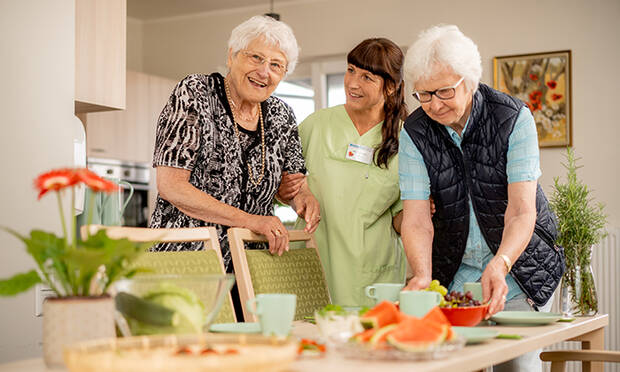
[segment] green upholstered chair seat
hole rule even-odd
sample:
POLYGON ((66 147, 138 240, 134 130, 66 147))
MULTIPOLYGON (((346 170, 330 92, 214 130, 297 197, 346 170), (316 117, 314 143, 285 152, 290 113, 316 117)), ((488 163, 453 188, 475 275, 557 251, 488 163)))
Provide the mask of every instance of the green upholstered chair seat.
POLYGON ((295 319, 299 320, 307 316, 313 316, 315 310, 323 307, 330 302, 327 286, 322 267, 316 249, 312 248, 291 249, 280 256, 270 254, 267 250, 245 250, 253 287, 256 295, 263 293, 291 293, 297 295, 297 306, 295 319))
MULTIPOLYGON (((203 251, 163 252, 149 252, 142 255, 134 262, 133 266, 137 268, 145 268, 151 271, 137 275, 162 274, 174 274, 178 275, 185 274, 222 274, 223 272, 217 253, 213 250, 205 250, 203 251)), ((235 322, 233 311, 230 301, 226 299, 213 323, 220 323, 235 322)))

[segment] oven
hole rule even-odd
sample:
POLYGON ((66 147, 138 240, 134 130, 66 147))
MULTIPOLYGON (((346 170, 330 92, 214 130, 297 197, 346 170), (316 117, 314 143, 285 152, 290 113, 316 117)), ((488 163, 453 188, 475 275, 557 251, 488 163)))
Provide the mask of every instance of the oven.
MULTIPOLYGON (((123 213, 122 226, 144 227, 148 227, 149 215, 149 198, 151 191, 150 187, 151 165, 148 163, 142 163, 121 161, 110 159, 92 158, 88 158, 87 167, 99 176, 117 179, 128 182, 133 188, 133 195, 129 201, 123 213)), ((123 192, 123 204, 130 195, 130 189, 122 184, 123 192)))

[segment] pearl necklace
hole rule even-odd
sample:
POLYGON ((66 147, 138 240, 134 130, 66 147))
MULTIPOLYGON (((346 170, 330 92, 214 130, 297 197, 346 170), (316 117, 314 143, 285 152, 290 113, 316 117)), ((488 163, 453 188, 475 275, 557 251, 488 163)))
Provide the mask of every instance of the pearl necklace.
MULTIPOLYGON (((248 160, 247 166, 249 178, 254 186, 258 186, 264 177, 265 169, 265 145, 264 124, 263 120, 262 111, 259 104, 257 104, 258 108, 258 112, 260 125, 261 129, 261 151, 262 155, 261 159, 261 172, 257 180, 254 179, 251 167, 248 160)), ((237 127, 237 121, 235 117, 235 113, 233 107, 237 108, 234 102, 233 102, 228 83, 227 79, 224 79, 225 86, 225 90, 228 102, 231 107, 231 111, 233 118, 233 125, 236 138, 241 146, 239 131, 237 127)))

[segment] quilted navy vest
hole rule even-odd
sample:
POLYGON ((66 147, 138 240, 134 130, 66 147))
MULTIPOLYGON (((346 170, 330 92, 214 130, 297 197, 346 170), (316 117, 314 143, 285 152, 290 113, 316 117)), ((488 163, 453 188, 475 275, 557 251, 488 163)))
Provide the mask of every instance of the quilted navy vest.
MULTIPOLYGON (((508 186, 506 170, 508 142, 523 102, 480 83, 474 95, 470 119, 461 144, 462 151, 455 145, 445 126, 433 121, 420 107, 405 120, 404 127, 422 155, 430 178, 430 190, 436 206, 436 212, 433 217, 434 234, 432 257, 432 275, 442 283, 451 283, 461 262, 466 246, 469 228, 469 203, 470 198, 483 236, 491 251, 496 254, 501 241, 504 225, 504 217, 508 200, 508 186)), ((544 305, 554 292, 564 271, 564 250, 555 244, 557 233, 556 219, 542 190, 538 184, 536 198, 537 217, 534 232, 526 249, 514 264, 510 273, 527 296, 538 306, 544 305)))

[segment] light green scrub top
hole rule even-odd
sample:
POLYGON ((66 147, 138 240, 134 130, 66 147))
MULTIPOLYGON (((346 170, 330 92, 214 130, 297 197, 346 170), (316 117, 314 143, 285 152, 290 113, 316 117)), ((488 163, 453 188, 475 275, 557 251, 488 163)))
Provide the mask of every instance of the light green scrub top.
MULTIPOLYGON (((342 105, 341 105, 315 112, 300 124, 299 129, 308 174, 307 178, 310 189, 319 202, 321 209, 321 221, 315 233, 315 237, 331 295, 332 303, 347 306, 372 306, 374 301, 366 297, 364 290, 366 286, 377 282, 394 283, 404 283, 405 271, 405 258, 400 237, 392 227, 392 217, 402 210, 398 178, 398 159, 396 154, 390 159, 388 169, 377 167, 374 162, 367 164, 345 158, 349 144, 357 144, 375 148, 381 141, 381 122, 361 137, 342 105)), ((298 218, 295 228, 304 228, 305 222, 298 218)))

